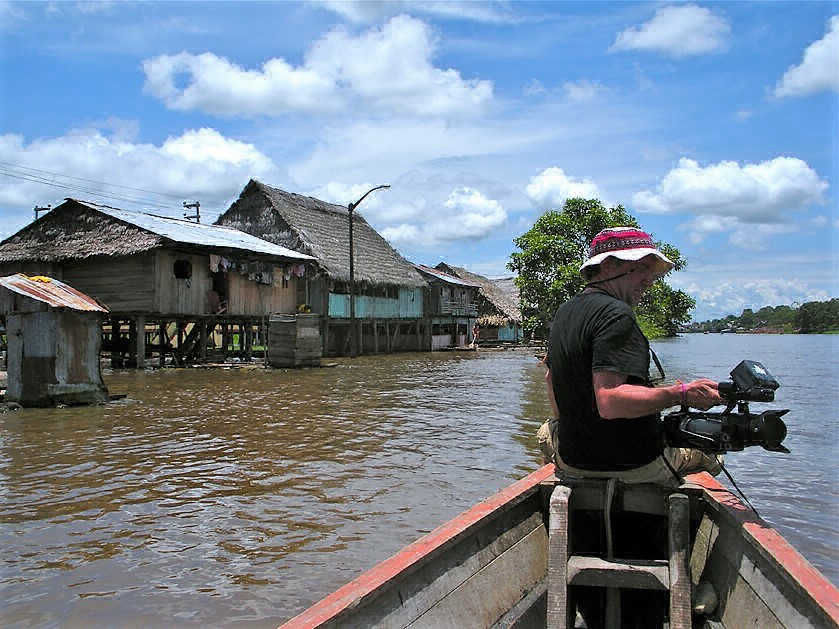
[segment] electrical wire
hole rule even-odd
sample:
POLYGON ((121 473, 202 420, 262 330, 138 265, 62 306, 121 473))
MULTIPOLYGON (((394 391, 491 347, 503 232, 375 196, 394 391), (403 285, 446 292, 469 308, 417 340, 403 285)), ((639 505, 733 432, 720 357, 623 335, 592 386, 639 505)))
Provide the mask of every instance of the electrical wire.
MULTIPOLYGON (((167 204, 166 200, 150 198, 132 193, 136 192, 183 201, 183 197, 174 193, 160 192, 141 188, 110 183, 63 174, 23 165, 0 161, 0 175, 11 178, 65 190, 71 193, 80 193, 97 200, 112 202, 127 203, 147 211, 152 210, 166 213, 181 212, 181 208, 176 209, 167 204), (112 191, 104 190, 89 186, 84 184, 92 184, 118 190, 112 191)), ((218 218, 224 211, 213 212, 202 208, 202 216, 209 218, 218 218)))

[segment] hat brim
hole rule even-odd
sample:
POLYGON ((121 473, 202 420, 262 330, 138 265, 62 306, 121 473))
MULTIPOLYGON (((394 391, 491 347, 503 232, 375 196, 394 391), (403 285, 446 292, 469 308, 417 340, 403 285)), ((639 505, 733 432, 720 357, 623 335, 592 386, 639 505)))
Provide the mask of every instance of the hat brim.
POLYGON ((659 276, 662 276, 674 268, 674 263, 657 249, 645 247, 635 248, 604 252, 589 258, 580 268, 581 273, 586 267, 593 267, 602 263, 606 258, 611 256, 624 261, 637 261, 649 256, 655 256, 657 263, 657 271, 659 276))

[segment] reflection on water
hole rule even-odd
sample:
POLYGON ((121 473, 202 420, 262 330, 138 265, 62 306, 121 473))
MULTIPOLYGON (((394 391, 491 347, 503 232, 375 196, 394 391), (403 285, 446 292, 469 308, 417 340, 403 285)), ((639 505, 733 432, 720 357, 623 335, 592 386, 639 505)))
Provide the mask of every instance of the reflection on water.
MULTIPOLYGON (((122 372, 105 376, 112 393, 128 393, 128 399, 105 407, 24 411, 0 416, 0 543, 4 549, 0 579, 0 626, 210 625, 272 627, 468 507, 534 469, 541 462, 533 433, 548 412, 539 363, 530 351, 503 352, 413 354, 340 360, 335 368, 293 371, 253 369, 122 372)), ((825 400, 814 379, 837 377, 836 363, 828 346, 807 365, 790 363, 787 347, 776 360, 764 346, 745 346, 741 356, 713 334, 655 344, 672 378, 701 373, 722 379, 741 358, 761 359, 783 383, 778 400, 794 409, 790 416, 792 455, 779 462, 778 455, 750 451, 729 456, 730 468, 761 512, 830 577, 836 579, 836 495, 832 479, 836 429, 831 425, 836 399, 825 400), (808 378, 786 372, 809 367, 808 378)))

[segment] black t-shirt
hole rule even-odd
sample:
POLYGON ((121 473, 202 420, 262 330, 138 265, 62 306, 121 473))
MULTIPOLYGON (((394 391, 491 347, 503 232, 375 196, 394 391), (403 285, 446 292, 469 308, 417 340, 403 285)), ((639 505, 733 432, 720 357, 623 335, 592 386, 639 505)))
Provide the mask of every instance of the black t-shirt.
POLYGON ((592 292, 575 296, 558 309, 551 328, 548 361, 551 371, 554 391, 560 413, 559 432, 559 455, 565 463, 582 469, 612 471, 637 467, 653 461, 662 451, 658 414, 628 419, 602 419, 597 410, 592 379, 592 370, 614 371, 626 375, 630 384, 648 385, 649 379, 649 343, 638 326, 630 305, 603 293, 592 292))

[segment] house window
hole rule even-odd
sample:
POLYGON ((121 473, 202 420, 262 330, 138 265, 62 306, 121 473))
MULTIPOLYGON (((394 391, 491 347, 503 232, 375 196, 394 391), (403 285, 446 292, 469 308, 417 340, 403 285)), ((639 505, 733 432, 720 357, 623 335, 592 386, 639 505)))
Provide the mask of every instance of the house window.
POLYGON ((192 265, 190 261, 185 259, 180 259, 175 261, 173 269, 175 278, 180 279, 190 279, 192 275, 192 265))

